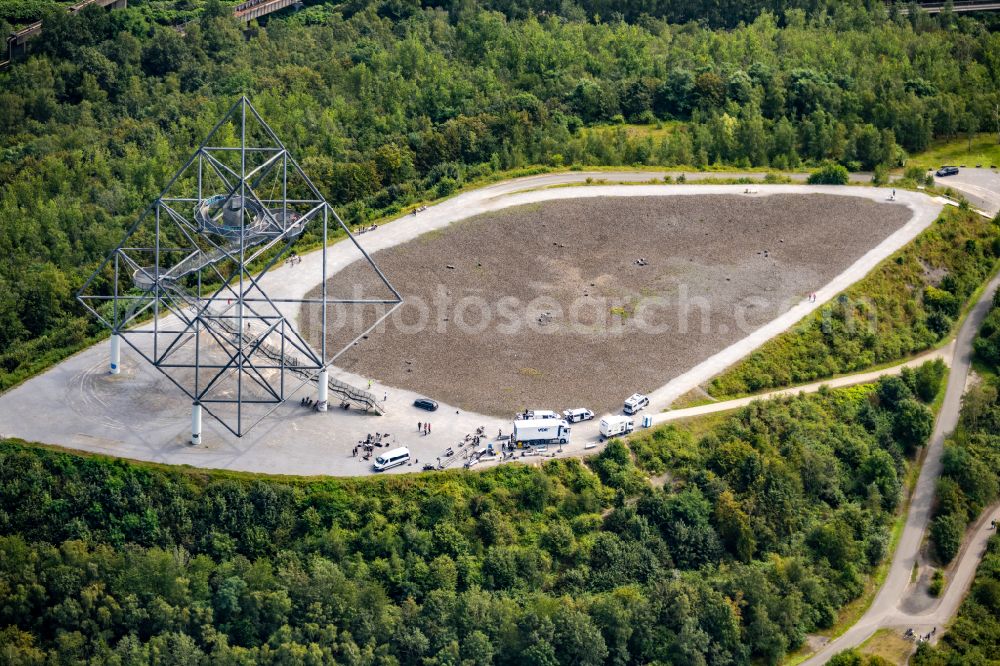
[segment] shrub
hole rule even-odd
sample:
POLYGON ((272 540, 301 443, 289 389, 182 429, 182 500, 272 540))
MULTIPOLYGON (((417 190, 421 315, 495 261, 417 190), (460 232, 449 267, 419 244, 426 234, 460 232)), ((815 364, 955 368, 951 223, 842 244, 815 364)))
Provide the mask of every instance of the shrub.
POLYGON ((885 186, 889 181, 889 172, 888 167, 884 164, 880 164, 875 166, 872 179, 872 184, 876 186, 885 186))
POLYGON ((916 166, 908 166, 904 172, 904 178, 910 180, 919 185, 931 184, 933 183, 928 183, 928 177, 932 178, 922 167, 916 166))
POLYGON ((928 592, 932 597, 939 597, 944 586, 945 580, 943 573, 940 569, 936 569, 933 574, 928 588, 928 592))
POLYGON ((815 172, 811 173, 808 179, 808 184, 846 185, 849 181, 849 172, 844 166, 832 163, 828 163, 815 172))
POLYGON ((929 285, 924 288, 924 302, 929 309, 939 311, 953 318, 959 314, 960 308, 960 304, 954 293, 929 285))
POLYGON ((893 432, 896 441, 900 443, 906 452, 912 452, 924 444, 930 436, 933 428, 933 417, 928 408, 913 399, 908 399, 901 402, 894 417, 893 432))
POLYGON ((937 516, 931 524, 930 536, 933 543, 935 553, 939 561, 943 564, 949 563, 957 554, 961 545, 965 524, 961 517, 955 514, 937 516))
POLYGON ((942 359, 937 359, 926 362, 915 369, 906 368, 902 371, 901 378, 918 398, 925 403, 931 403, 937 396, 948 369, 942 359))

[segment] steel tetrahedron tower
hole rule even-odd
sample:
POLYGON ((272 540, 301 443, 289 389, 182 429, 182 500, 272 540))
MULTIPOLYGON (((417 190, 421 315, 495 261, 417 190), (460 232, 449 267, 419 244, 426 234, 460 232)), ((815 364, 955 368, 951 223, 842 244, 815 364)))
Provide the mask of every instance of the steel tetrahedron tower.
POLYGON ((236 102, 158 197, 144 211, 100 267, 88 279, 77 295, 81 303, 111 330, 110 372, 120 372, 122 342, 162 373, 192 400, 192 443, 200 443, 202 409, 239 438, 308 382, 316 383, 316 408, 325 412, 330 391, 346 403, 381 412, 384 407, 371 393, 329 377, 329 367, 342 353, 381 323, 403 300, 250 102, 244 97, 236 102), (365 290, 354 284, 349 291, 330 284, 336 268, 328 258, 332 239, 343 235, 371 280, 365 290), (377 316, 368 318, 361 334, 335 344, 328 335, 329 312, 343 306, 377 307, 377 316), (320 248, 306 257, 313 272, 286 269, 289 263, 301 261, 292 246, 320 248), (312 313, 310 344, 296 327, 296 318, 303 312, 312 313), (287 289, 291 283, 304 285, 301 289, 287 289), (286 273, 274 275, 277 266, 286 273))

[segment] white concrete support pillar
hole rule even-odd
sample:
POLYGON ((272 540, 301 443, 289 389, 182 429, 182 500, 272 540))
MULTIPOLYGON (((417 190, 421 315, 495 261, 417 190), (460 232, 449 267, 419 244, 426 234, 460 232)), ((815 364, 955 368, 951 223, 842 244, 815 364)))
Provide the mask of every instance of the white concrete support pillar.
POLYGON ((191 445, 199 445, 202 440, 202 407, 199 402, 194 402, 192 406, 191 431, 191 445))
POLYGON ((121 365, 120 360, 120 335, 117 333, 112 333, 110 340, 110 349, 109 370, 110 374, 115 375, 119 374, 121 365))
POLYGON ((328 407, 328 369, 324 369, 320 371, 318 378, 318 387, 317 410, 323 412, 327 411, 328 407))

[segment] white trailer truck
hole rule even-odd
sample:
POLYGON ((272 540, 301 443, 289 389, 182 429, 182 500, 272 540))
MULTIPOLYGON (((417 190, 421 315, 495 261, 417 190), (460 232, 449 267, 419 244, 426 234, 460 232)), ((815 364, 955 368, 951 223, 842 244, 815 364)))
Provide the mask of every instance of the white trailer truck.
POLYGON ((634 424, 633 420, 625 416, 616 415, 618 416, 610 416, 603 418, 600 422, 600 432, 603 439, 608 439, 633 432, 634 428, 634 424))
POLYGON ((519 446, 539 446, 552 443, 565 444, 569 442, 571 428, 566 420, 547 418, 535 419, 519 419, 514 421, 513 442, 519 446))

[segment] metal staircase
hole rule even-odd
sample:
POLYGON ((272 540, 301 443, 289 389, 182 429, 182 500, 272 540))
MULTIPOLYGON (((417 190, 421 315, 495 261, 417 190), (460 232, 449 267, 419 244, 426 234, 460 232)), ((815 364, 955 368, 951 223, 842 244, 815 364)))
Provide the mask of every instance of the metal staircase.
MULTIPOLYGON (((242 344, 241 351, 248 356, 257 351, 288 369, 296 375, 313 383, 317 380, 315 367, 304 363, 298 355, 282 351, 252 331, 248 333, 244 331, 242 335, 242 344)), ((375 395, 369 391, 357 388, 333 377, 328 377, 328 388, 330 393, 344 401, 381 415, 385 413, 385 405, 383 401, 378 401, 375 395)), ((209 321, 218 324, 220 330, 214 332, 224 335, 238 345, 241 340, 239 329, 229 320, 221 316, 236 306, 235 302, 216 309, 208 309, 210 317, 201 319, 207 325, 209 321)), ((166 279, 166 275, 161 275, 161 286, 173 296, 183 303, 185 307, 198 309, 202 307, 197 299, 171 279, 166 279)))

